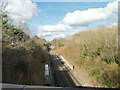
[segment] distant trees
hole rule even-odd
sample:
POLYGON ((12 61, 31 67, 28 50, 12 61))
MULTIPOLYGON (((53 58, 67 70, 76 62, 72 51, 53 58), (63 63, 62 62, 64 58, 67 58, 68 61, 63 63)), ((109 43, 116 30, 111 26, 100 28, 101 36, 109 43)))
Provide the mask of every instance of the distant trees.
POLYGON ((66 40, 62 38, 58 39, 55 39, 51 41, 51 44, 56 47, 61 47, 65 45, 66 44, 66 40))
POLYGON ((60 42, 58 42, 58 47, 60 47, 65 46, 60 42))

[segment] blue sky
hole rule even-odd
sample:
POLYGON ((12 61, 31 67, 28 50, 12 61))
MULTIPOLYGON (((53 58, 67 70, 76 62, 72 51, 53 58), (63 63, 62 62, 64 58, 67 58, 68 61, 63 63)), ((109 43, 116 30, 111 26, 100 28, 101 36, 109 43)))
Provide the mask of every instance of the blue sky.
MULTIPOLYGON (((107 2, 104 0, 106 2, 34 2, 36 1, 32 2, 31 0, 9 0, 10 3, 8 5, 6 9, 8 12, 9 10, 9 16, 12 20, 13 18, 14 23, 19 25, 19 23, 26 23, 30 30, 32 34, 37 35, 38 35, 38 37, 44 38, 48 41, 50 41, 56 38, 63 38, 67 36, 68 35, 72 35, 79 32, 83 30, 89 30, 89 29, 98 27, 103 26, 110 25, 117 22, 117 13, 118 5, 117 5, 119 0, 115 1, 116 0, 107 0, 110 2, 107 2)), ((88 1, 92 1, 94 0, 90 0, 88 1)), ((70 0, 68 1, 73 1, 71 0, 70 0)), ((37 0, 39 1, 41 0, 37 0)))
MULTIPOLYGON (((40 33, 38 28, 41 24, 42 26, 47 25, 55 25, 61 21, 65 16, 68 12, 72 12, 71 13, 77 10, 84 11, 89 9, 100 8, 105 8, 106 6, 109 2, 36 2, 37 6, 40 11, 37 15, 38 16, 33 17, 35 18, 33 19, 29 22, 28 23, 31 29, 33 34, 37 34, 40 38, 40 34, 37 33, 40 33)), ((100 21, 93 23, 92 23, 85 28, 87 29, 97 27, 104 25, 108 25, 115 22, 117 20, 113 19, 112 20, 108 20, 100 21)), ((69 30, 65 32, 62 34, 68 35, 70 32, 70 34, 75 32, 73 31, 69 31, 69 30)), ((49 37, 48 39, 47 37, 49 36, 44 36, 42 37, 47 39, 47 41, 49 41, 49 37)), ((53 38, 50 39, 51 41, 53 38)), ((43 33, 45 33, 44 31, 43 33)), ((51 36, 52 38, 52 35, 51 36)))
POLYGON ((65 17, 65 16, 68 12, 72 12, 76 10, 86 10, 90 8, 97 8, 104 7, 109 3, 107 2, 95 2, 97 3, 93 2, 86 2, 88 3, 84 2, 72 2, 74 3, 68 2, 37 2, 38 9, 40 10, 40 11, 36 17, 33 17, 35 18, 30 21, 32 22, 29 22, 29 24, 37 29, 39 25, 48 25, 48 24, 52 25, 56 24, 65 17), (46 18, 47 17, 49 18, 46 18))
MULTIPOLYGON (((39 10, 41 11, 36 15, 38 16, 35 16, 32 20, 28 22, 30 27, 36 29, 36 31, 37 31, 39 25, 54 25, 56 24, 63 19, 68 12, 72 12, 76 10, 86 10, 90 8, 97 8, 104 7, 110 2, 86 2, 88 3, 84 2, 72 2, 74 3, 70 2, 36 2, 39 10)), ((33 33, 36 33, 38 32, 36 32, 35 32, 33 29, 33 33)))

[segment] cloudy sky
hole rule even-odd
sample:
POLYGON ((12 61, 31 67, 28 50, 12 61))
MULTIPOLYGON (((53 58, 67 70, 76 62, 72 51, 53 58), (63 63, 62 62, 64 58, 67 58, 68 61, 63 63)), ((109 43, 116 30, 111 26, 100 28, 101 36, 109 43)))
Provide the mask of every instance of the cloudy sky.
MULTIPOLYGON (((104 25, 110 25, 117 22, 118 4, 118 0, 108 0, 109 2, 68 2, 36 2, 33 0, 7 0, 9 1, 6 10, 9 14, 10 18, 13 19, 15 24, 20 23, 27 23, 28 26, 31 31, 31 33, 38 35, 40 37, 44 38, 48 41, 50 41, 54 39, 55 38, 65 37, 66 35, 70 35, 74 34, 83 30, 87 30, 91 28, 95 28, 104 25)), ((97 1, 99 0, 95 0, 97 1)))

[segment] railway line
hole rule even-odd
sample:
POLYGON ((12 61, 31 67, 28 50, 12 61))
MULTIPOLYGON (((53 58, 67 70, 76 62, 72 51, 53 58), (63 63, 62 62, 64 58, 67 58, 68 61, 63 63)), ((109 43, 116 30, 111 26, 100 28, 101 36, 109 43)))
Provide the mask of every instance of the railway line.
POLYGON ((51 51, 52 52, 50 56, 52 66, 51 64, 52 67, 53 65, 53 70, 54 74, 52 75, 54 75, 54 79, 56 86, 65 87, 75 87, 80 86, 82 85, 78 82, 80 81, 77 81, 77 80, 70 71, 70 68, 66 66, 65 66, 64 62, 61 61, 59 57, 59 56, 56 55, 55 52, 51 51))
POLYGON ((54 61, 52 57, 52 62, 54 73, 55 83, 56 81, 57 86, 67 87, 68 86, 65 80, 66 79, 62 79, 65 77, 63 75, 65 74, 61 71, 59 71, 63 68, 59 67, 58 68, 58 64, 55 59, 54 57, 54 61))

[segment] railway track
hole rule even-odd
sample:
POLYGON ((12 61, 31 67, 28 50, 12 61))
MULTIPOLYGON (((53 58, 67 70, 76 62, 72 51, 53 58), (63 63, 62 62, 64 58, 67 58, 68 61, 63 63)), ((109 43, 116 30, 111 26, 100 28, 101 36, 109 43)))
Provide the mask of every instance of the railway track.
POLYGON ((58 64, 54 58, 54 61, 52 57, 52 63, 54 70, 55 79, 57 84, 57 86, 67 87, 68 86, 65 80, 64 78, 63 80, 64 77, 62 72, 57 69, 63 69, 61 68, 62 67, 58 68, 58 64))
POLYGON ((66 87, 76 87, 76 82, 78 86, 79 84, 81 87, 81 85, 69 70, 69 68, 64 65, 60 60, 59 56, 58 56, 53 53, 51 56, 51 61, 53 68, 54 72, 55 82, 57 86, 66 87))
POLYGON ((68 87, 72 87, 70 86, 75 87, 75 85, 72 79, 70 78, 72 77, 67 76, 68 74, 68 70, 66 66, 64 64, 64 67, 60 60, 58 60, 59 65, 63 68, 64 72, 63 74, 66 79, 66 82, 70 82, 68 83, 68 87))
MULTIPOLYGON (((66 69, 68 74, 70 75, 72 79, 76 82, 78 86, 82 86, 80 83, 71 72, 69 67, 65 65, 64 64, 64 69, 66 69)), ((60 65, 61 63, 61 61, 59 60, 60 65)))

